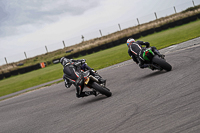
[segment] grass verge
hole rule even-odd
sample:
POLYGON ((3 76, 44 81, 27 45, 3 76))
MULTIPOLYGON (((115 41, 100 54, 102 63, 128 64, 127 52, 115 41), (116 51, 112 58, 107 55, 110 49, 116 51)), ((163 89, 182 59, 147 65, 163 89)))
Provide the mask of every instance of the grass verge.
MULTIPOLYGON (((54 80, 61 78, 63 73, 62 70, 62 66, 59 64, 55 64, 42 69, 41 69, 20 75, 14 76, 0 81, 0 96, 2 96, 16 92, 34 86, 54 80)), ((196 20, 198 21, 193 22, 180 26, 156 33, 143 37, 142 36, 139 40, 147 41, 150 42, 151 46, 155 46, 159 49, 160 49, 176 44, 195 38, 200 36, 200 20, 196 20)), ((127 48, 126 44, 121 44, 121 45, 95 53, 88 55, 80 57, 81 58, 83 58, 87 60, 88 65, 96 70, 104 68, 130 59, 127 52, 128 48, 127 48)))

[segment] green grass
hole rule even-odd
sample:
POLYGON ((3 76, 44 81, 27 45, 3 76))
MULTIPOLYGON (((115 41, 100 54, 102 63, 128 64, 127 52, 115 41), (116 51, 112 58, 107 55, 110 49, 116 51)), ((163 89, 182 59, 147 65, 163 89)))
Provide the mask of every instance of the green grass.
POLYGON ((176 44, 192 39, 200 36, 200 29, 199 31, 200 25, 200 20, 198 19, 197 21, 187 24, 173 28, 162 31, 158 33, 153 34, 139 39, 144 40, 150 42, 150 44, 155 46, 159 49, 165 48, 165 47, 176 44))
MULTIPOLYGON (((45 68, 34 71, 20 75, 14 76, 0 81, 0 96, 2 96, 15 92, 34 86, 54 80, 61 78, 62 78, 63 73, 61 64, 54 64, 56 65, 52 65, 45 68)), ((166 47, 192 39, 200 36, 200 20, 196 20, 198 21, 193 22, 180 26, 157 33, 143 37, 137 40, 147 41, 150 42, 151 46, 155 46, 159 49, 166 47)), ((127 44, 123 44, 118 46, 95 53, 81 57, 79 58, 83 58, 87 60, 88 65, 96 70, 103 68, 131 59, 128 55, 127 51, 128 49, 126 45, 127 44)))
POLYGON ((1 96, 12 93, 18 91, 34 86, 47 82, 57 79, 61 78, 62 76, 62 66, 57 64, 58 65, 52 65, 52 66, 37 70, 31 72, 16 76, 13 76, 7 79, 1 80, 0 83, 0 96, 1 96))

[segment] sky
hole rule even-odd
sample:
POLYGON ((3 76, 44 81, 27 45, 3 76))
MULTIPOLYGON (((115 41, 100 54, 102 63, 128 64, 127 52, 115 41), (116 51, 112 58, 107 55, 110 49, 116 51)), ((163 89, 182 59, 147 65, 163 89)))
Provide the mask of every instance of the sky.
MULTIPOLYGON (((177 10, 181 10, 181 7, 192 7, 192 0, 55 0, 0 0, 0 65, 5 64, 5 56, 8 63, 25 59, 24 51, 27 55, 28 58, 46 52, 45 45, 50 51, 64 47, 61 41, 65 41, 65 45, 68 46, 73 45, 82 41, 81 37, 83 34, 85 41, 100 36, 99 30, 102 30, 103 35, 111 33, 119 29, 118 24, 121 24, 121 29, 131 26, 137 25, 136 17, 142 22, 150 19, 154 19, 154 12, 157 12, 158 17, 162 12, 165 16, 169 12, 174 13, 173 6, 177 6, 177 10)), ((200 0, 194 0, 194 4, 200 4, 200 0)))

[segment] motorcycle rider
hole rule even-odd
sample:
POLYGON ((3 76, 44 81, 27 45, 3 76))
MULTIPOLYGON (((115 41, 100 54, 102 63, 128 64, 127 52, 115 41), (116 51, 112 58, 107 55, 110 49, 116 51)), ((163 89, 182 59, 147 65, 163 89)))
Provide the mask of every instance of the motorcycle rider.
POLYGON ((77 60, 72 59, 68 59, 64 57, 63 56, 60 60, 60 62, 63 66, 63 70, 64 74, 63 73, 63 78, 65 82, 65 87, 68 88, 73 84, 75 85, 77 93, 76 94, 76 95, 78 98, 87 96, 92 95, 98 96, 97 95, 96 91, 84 91, 83 93, 84 83, 84 78, 83 73, 84 71, 89 70, 91 75, 92 75, 99 80, 100 83, 105 83, 106 81, 96 72, 85 63, 86 60, 85 59, 77 60))
MULTIPOLYGON (((139 41, 135 41, 133 38, 129 38, 127 41, 127 45, 129 49, 128 48, 128 53, 129 55, 137 65, 139 62, 139 67, 143 69, 143 68, 150 67, 152 67, 148 64, 145 64, 145 62, 142 55, 143 55, 144 50, 147 50, 145 49, 150 47, 150 43, 148 42, 139 41), (142 45, 144 45, 147 47, 142 47, 142 45)), ((161 54, 160 53, 156 48, 156 47, 153 46, 152 48, 151 46, 151 50, 160 57, 163 58, 166 56, 161 54)))

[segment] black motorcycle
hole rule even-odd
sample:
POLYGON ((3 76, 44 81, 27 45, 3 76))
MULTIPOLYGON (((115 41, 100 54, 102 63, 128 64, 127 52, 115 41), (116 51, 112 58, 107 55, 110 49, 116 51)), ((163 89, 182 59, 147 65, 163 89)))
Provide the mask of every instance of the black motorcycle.
POLYGON ((92 89, 103 95, 108 96, 106 97, 110 97, 112 94, 108 88, 106 88, 106 83, 100 83, 98 80, 98 79, 91 75, 89 70, 85 72, 83 72, 84 80, 84 85, 87 86, 87 87, 92 89))
POLYGON ((162 71, 163 69, 167 71, 171 71, 172 67, 164 58, 164 57, 162 58, 154 53, 151 49, 151 46, 150 48, 146 48, 143 53, 143 59, 144 59, 146 64, 149 64, 149 68, 152 70, 158 70, 162 71))

